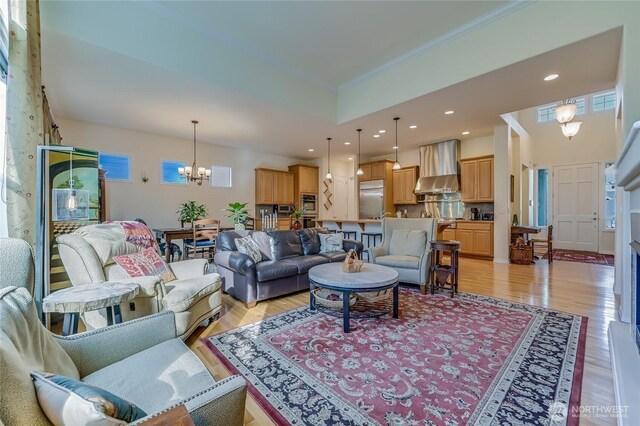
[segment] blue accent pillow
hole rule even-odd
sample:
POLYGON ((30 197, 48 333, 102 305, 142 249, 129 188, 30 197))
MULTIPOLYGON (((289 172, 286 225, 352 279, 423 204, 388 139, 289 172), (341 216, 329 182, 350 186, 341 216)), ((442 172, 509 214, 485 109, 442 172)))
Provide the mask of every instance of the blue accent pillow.
POLYGON ((63 376, 49 373, 31 372, 39 404, 50 421, 56 426, 97 424, 104 425, 120 425, 133 422, 146 416, 145 412, 135 405, 99 387, 63 376))

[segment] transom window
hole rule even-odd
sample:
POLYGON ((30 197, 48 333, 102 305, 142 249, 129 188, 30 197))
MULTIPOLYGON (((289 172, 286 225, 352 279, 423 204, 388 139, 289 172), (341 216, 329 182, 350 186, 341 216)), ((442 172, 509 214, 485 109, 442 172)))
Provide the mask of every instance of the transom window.
POLYGON ((124 181, 128 181, 131 179, 130 172, 130 157, 128 156, 114 154, 100 153, 99 156, 99 165, 101 169, 105 170, 105 177, 107 180, 124 181))
POLYGON ((177 169, 181 167, 184 168, 186 163, 177 161, 162 161, 162 183, 179 184, 186 184, 186 180, 184 176, 180 176, 177 169))
POLYGON ((616 104, 616 95, 615 91, 611 91, 593 96, 592 107, 594 112, 607 110, 615 108, 616 104))
POLYGON ((211 186, 219 188, 232 188, 232 168, 227 166, 212 165, 211 170, 211 186))
MULTIPOLYGON (((538 108, 538 123, 548 122, 549 121, 556 120, 555 109, 561 103, 556 103, 558 104, 553 104, 542 106, 538 108)), ((585 113, 585 98, 579 98, 575 99, 576 107, 576 115, 580 115, 585 113)))

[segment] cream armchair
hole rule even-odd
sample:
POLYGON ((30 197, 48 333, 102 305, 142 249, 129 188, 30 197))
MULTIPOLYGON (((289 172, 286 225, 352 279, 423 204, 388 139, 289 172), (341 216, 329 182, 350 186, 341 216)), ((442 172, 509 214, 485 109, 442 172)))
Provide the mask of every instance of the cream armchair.
POLYGON ((0 425, 52 425, 39 405, 30 372, 37 371, 62 375, 97 386, 135 404, 147 413, 146 417, 135 422, 137 424, 150 419, 175 406, 184 405, 197 425, 215 424, 237 426, 243 425, 247 382, 240 376, 233 376, 216 382, 197 356, 176 336, 174 312, 166 312, 97 330, 66 337, 55 336, 39 322, 32 298, 26 288, 6 287, 0 290, 0 375, 2 382, 0 389, 0 425))
POLYGON ((430 243, 435 237, 437 229, 437 222, 433 219, 388 219, 384 218, 382 223, 383 227, 383 236, 380 245, 368 249, 369 262, 393 268, 398 272, 400 282, 416 284, 421 285, 421 292, 425 293, 430 280, 428 270, 430 263, 430 243))
MULTIPOLYGON (((124 322, 129 320, 169 310, 174 312, 178 336, 184 339, 203 321, 214 316, 221 310, 221 277, 217 274, 207 274, 208 262, 204 259, 194 259, 168 264, 177 280, 165 283, 157 276, 132 278, 118 265, 112 260, 114 256, 134 253, 144 249, 126 241, 124 228, 117 222, 103 224, 91 225, 80 228, 73 233, 57 237, 60 256, 73 286, 110 281, 119 281, 139 284, 140 290, 138 296, 129 303, 120 305, 124 322)), ((108 324, 105 310, 84 313, 82 318, 88 330, 100 328, 108 324)))

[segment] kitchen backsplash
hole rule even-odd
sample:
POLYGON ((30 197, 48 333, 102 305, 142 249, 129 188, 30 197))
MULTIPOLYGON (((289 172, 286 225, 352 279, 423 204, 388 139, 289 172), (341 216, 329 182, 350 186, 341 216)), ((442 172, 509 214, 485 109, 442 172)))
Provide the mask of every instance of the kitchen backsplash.
MULTIPOLYGON (((404 212, 405 208, 407 211, 406 217, 413 218, 419 218, 421 213, 421 212, 425 210, 423 202, 415 205, 400 205, 396 206, 396 210, 389 212, 394 218, 398 210, 404 212)), ((479 209, 480 214, 487 213, 493 213, 494 209, 494 203, 465 203, 465 219, 470 218, 470 209, 474 207, 479 209)))

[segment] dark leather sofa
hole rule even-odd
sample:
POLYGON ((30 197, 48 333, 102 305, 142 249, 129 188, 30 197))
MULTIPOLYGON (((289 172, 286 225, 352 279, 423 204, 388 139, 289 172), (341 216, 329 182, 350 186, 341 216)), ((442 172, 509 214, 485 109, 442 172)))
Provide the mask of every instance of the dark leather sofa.
POLYGON ((309 228, 304 230, 271 231, 266 233, 273 239, 272 259, 255 263, 251 257, 236 250, 235 239, 244 237, 257 231, 228 231, 220 233, 216 239, 216 252, 214 260, 219 273, 223 278, 223 290, 243 302, 249 308, 254 307, 258 301, 309 289, 308 270, 314 266, 331 262, 342 262, 351 248, 360 255, 363 249, 362 243, 354 240, 343 240, 344 252, 320 253, 320 244, 319 233, 330 233, 327 228, 309 228))

